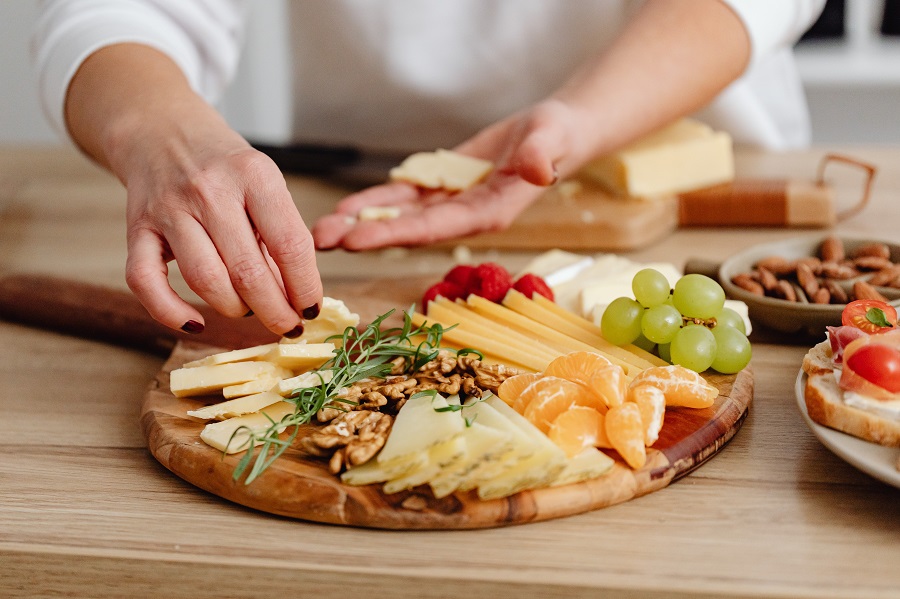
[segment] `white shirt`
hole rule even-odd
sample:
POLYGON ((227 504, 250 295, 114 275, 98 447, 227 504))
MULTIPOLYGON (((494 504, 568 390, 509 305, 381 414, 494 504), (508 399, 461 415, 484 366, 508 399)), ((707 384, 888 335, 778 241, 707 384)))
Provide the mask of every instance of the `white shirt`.
MULTIPOLYGON (((350 145, 380 150, 409 151, 454 146, 483 127, 551 94, 586 57, 604 51, 642 0, 327 0, 288 2, 289 73, 292 114, 286 137, 296 141, 350 145)), ((43 107, 58 131, 65 133, 63 109, 68 84, 84 58, 102 47, 121 42, 145 43, 169 55, 184 71, 195 90, 215 104, 233 76, 238 61, 248 5, 242 0, 47 0, 32 42, 43 107)), ((697 115, 713 127, 731 132, 736 142, 778 150, 805 146, 810 141, 809 120, 803 91, 791 52, 792 45, 817 17, 825 0, 723 0, 742 19, 752 42, 752 60, 746 72, 697 115)))

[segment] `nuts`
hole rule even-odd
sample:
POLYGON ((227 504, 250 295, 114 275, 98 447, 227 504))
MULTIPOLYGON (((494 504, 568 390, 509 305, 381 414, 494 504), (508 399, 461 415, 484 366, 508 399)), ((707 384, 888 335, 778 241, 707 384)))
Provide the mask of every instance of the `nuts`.
POLYGON ((373 457, 383 446, 387 439, 393 420, 391 416, 373 411, 343 412, 328 425, 301 439, 301 445, 308 453, 320 457, 329 457, 329 470, 336 475, 346 467, 363 464, 373 457))
POLYGON ((818 256, 809 256, 792 260, 776 255, 765 257, 757 261, 752 271, 739 273, 733 276, 731 282, 736 286, 754 295, 819 304, 844 304, 854 299, 879 299, 886 302, 884 294, 876 287, 889 287, 900 289, 900 263, 892 263, 890 246, 877 242, 863 244, 848 252, 841 239, 831 235, 820 244, 818 256))

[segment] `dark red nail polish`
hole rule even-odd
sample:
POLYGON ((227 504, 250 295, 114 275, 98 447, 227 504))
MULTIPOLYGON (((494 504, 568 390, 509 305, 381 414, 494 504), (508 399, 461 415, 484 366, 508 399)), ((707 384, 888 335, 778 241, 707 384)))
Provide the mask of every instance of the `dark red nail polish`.
POLYGON ((249 310, 244 316, 245 317, 249 317, 254 315, 254 314, 253 310, 249 310))
POLYGON ((297 325, 296 327, 282 335, 287 338, 292 339, 296 338, 302 335, 304 331, 303 325, 297 325))
POLYGON ((307 308, 302 311, 302 318, 305 320, 310 320, 314 319, 319 315, 320 311, 320 307, 318 303, 307 308))
POLYGON ((183 326, 182 324, 181 330, 189 334, 197 334, 202 333, 205 328, 203 324, 197 321, 193 320, 188 320, 183 326))

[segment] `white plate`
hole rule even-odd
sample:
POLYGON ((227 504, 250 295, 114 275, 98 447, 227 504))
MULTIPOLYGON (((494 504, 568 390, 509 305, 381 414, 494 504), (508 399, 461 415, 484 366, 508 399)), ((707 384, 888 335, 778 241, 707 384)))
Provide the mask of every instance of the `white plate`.
POLYGON ((801 413, 808 426, 819 441, 839 457, 860 470, 890 485, 900 488, 900 473, 897 469, 898 449, 894 447, 888 447, 865 441, 844 433, 822 426, 812 420, 808 414, 804 397, 804 392, 807 375, 801 370, 796 380, 795 391, 796 399, 801 413))

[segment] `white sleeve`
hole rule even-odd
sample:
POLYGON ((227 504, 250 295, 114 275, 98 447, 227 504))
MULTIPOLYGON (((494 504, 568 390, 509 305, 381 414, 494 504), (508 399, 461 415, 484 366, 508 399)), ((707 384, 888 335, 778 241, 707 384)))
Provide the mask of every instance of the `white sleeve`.
POLYGON ((752 45, 751 66, 756 64, 763 58, 783 48, 790 48, 817 19, 824 7, 825 0, 721 0, 738 15, 747 30, 752 45))
POLYGON ((140 43, 154 48, 166 54, 182 69, 194 90, 213 104, 217 101, 233 75, 237 65, 244 25, 245 0, 42 0, 40 14, 32 39, 32 55, 42 104, 45 112, 57 131, 65 137, 64 106, 69 83, 79 67, 87 57, 101 48, 118 43, 140 43))

